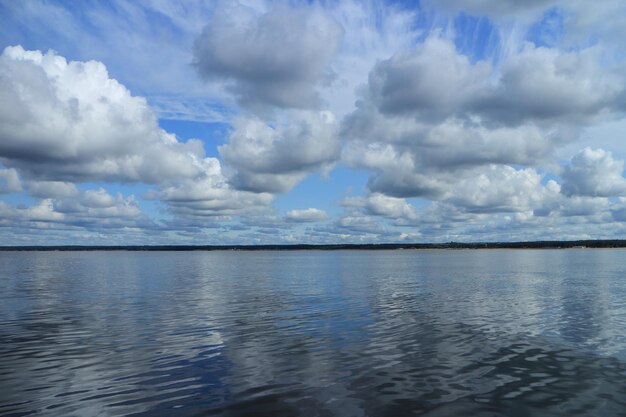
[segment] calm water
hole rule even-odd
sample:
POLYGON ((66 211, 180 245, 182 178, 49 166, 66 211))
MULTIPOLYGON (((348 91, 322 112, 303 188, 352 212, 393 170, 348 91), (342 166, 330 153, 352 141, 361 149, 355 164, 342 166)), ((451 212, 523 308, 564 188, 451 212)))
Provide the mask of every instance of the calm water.
POLYGON ((0 416, 36 415, 55 416, 389 416, 626 416, 626 250, 575 250, 529 251, 492 250, 482 251, 201 252, 54 252, 0 253, 0 416))

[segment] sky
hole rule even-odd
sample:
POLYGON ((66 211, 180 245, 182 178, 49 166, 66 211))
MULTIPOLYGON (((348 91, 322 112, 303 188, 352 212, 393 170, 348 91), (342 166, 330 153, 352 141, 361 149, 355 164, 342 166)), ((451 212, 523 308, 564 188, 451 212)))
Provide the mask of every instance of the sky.
POLYGON ((620 0, 526 0, 319 1, 209 0, 80 1, 0 0, 0 245, 267 244, 314 243, 464 242, 625 238, 626 234, 626 118, 626 4, 620 0))

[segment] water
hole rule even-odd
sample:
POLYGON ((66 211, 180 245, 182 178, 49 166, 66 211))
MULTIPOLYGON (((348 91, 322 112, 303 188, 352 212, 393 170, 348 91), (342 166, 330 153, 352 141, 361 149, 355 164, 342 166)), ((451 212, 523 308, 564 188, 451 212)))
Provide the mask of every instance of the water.
POLYGON ((0 415, 83 416, 407 416, 625 416, 626 408, 626 250, 487 250, 481 251, 193 252, 0 252, 0 415))

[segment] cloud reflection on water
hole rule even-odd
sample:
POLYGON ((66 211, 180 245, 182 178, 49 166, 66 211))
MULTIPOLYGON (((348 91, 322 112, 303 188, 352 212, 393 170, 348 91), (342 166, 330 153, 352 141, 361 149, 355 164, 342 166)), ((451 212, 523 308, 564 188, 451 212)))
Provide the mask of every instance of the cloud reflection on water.
POLYGON ((624 285, 620 278, 626 264, 620 251, 422 251, 366 252, 22 253, 0 255, 3 275, 7 277, 0 300, 0 383, 7 388, 0 393, 0 416, 36 411, 42 415, 226 415, 397 415, 594 415, 621 415, 626 397, 624 341, 624 285))

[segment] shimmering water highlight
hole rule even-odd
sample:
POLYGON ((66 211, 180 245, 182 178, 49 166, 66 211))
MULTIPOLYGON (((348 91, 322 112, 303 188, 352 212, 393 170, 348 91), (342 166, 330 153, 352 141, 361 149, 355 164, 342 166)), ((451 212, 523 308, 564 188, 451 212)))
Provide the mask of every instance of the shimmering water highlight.
POLYGON ((88 416, 298 416, 603 416, 626 415, 626 250, 524 250, 430 251, 176 252, 0 252, 0 416, 88 416))

